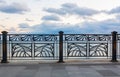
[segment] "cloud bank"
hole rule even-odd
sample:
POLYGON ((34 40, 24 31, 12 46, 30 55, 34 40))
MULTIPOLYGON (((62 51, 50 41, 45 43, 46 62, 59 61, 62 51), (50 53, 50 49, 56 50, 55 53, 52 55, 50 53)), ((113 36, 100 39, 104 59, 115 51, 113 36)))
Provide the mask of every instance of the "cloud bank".
MULTIPOLYGON (((120 7, 117 7, 112 9, 108 11, 100 11, 84 7, 79 7, 78 5, 69 3, 66 3, 61 5, 61 8, 50 8, 42 9, 50 15, 46 15, 41 18, 42 22, 43 21, 42 23, 30 26, 28 23, 20 23, 18 27, 19 28, 19 32, 23 32, 27 33, 25 32, 32 33, 58 33, 60 31, 64 31, 64 33, 105 33, 103 34, 107 33, 111 33, 112 31, 116 31, 120 32, 120 7), (93 15, 99 15, 100 13, 104 13, 108 15, 108 16, 112 14, 116 17, 114 18, 108 19, 100 21, 96 21, 96 20, 89 21, 89 19, 91 20, 93 15), (83 22, 79 22, 74 24, 69 24, 69 23, 67 24, 63 22, 61 18, 65 18, 63 19, 67 20, 67 17, 65 16, 73 16, 71 15, 76 16, 77 16, 76 21, 80 18, 82 18, 81 21, 83 22), (118 14, 116 15, 113 14, 118 14), (50 21, 55 21, 53 22, 50 21)), ((71 18, 71 22, 75 22, 72 20, 71 18)))
POLYGON ((1 4, 0 7, 0 11, 4 13, 15 14, 24 14, 22 13, 26 12, 31 10, 24 4, 22 4, 16 3, 8 4, 4 3, 6 4, 1 4))
POLYGON ((20 25, 22 24, 19 25, 20 31, 21 32, 26 30, 30 33, 58 33, 60 31, 64 31, 64 33, 79 33, 77 34, 81 33, 81 34, 85 33, 89 34, 90 33, 102 33, 104 34, 109 33, 109 35, 112 31, 116 31, 120 32, 120 22, 117 21, 117 17, 116 19, 111 19, 103 21, 97 22, 88 22, 86 21, 80 24, 71 25, 69 24, 53 23, 49 22, 44 22, 41 24, 36 24, 38 25, 29 26, 28 24, 24 24, 20 25))
POLYGON ((46 11, 46 12, 60 15, 73 14, 81 16, 89 16, 99 13, 99 11, 88 8, 84 7, 80 7, 75 4, 70 3, 66 3, 62 5, 61 8, 55 9, 57 8, 48 8, 43 10, 46 11))

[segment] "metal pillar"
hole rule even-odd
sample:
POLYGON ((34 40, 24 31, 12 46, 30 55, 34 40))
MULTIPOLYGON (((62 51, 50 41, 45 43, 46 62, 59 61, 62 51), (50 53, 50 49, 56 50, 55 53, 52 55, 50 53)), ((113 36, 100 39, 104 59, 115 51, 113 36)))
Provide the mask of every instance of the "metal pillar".
POLYGON ((3 54, 2 58, 1 63, 8 63, 7 58, 7 33, 9 32, 5 31, 2 31, 2 50, 3 54))
POLYGON ((111 62, 117 62, 117 54, 116 56, 117 52, 116 54, 117 46, 117 41, 116 43, 117 39, 117 33, 118 32, 114 31, 112 33, 112 58, 111 62))
POLYGON ((65 32, 61 31, 59 33, 59 59, 58 63, 63 63, 64 62, 63 59, 63 33, 65 32))

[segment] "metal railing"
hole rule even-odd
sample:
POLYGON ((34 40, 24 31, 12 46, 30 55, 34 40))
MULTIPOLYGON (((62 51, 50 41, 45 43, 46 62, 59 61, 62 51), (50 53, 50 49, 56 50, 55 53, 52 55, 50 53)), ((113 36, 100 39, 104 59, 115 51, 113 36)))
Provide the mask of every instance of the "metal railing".
POLYGON ((107 57, 107 58, 111 56, 110 54, 111 52, 111 47, 112 49, 111 45, 112 37, 110 34, 64 34, 64 42, 65 46, 64 44, 66 50, 65 51, 66 55, 64 56, 71 57, 83 57, 88 58, 97 57, 95 58, 100 57, 107 57))
POLYGON ((23 59, 25 60, 32 59, 30 60, 42 59, 47 60, 45 59, 54 60, 58 60, 58 62, 63 62, 65 58, 66 60, 72 58, 109 58, 114 62, 117 61, 117 58, 120 58, 120 51, 119 53, 120 47, 120 34, 118 34, 115 31, 110 34, 64 34, 64 32, 60 31, 59 34, 7 34, 7 32, 3 31, 1 36, 0 34, 0 44, 1 52, 0 52, 2 59, 1 57, 3 63, 6 63, 8 59, 9 60, 13 60, 15 59, 19 60, 23 59))
POLYGON ((58 55, 59 57, 58 53, 55 52, 58 52, 58 48, 57 50, 58 44, 58 39, 59 41, 58 35, 54 34, 10 34, 8 35, 9 41, 9 49, 11 57, 9 58, 14 59, 58 59, 58 55))

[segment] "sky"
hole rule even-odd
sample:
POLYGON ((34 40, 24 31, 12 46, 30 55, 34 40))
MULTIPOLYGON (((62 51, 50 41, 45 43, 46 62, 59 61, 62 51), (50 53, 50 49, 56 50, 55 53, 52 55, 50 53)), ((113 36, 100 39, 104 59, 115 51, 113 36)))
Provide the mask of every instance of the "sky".
POLYGON ((120 33, 120 0, 0 0, 0 32, 2 31, 6 31, 9 33, 43 33, 47 34, 52 33, 57 33, 60 31, 64 31, 64 33, 106 33, 110 33, 113 31, 118 31, 116 32, 120 33))

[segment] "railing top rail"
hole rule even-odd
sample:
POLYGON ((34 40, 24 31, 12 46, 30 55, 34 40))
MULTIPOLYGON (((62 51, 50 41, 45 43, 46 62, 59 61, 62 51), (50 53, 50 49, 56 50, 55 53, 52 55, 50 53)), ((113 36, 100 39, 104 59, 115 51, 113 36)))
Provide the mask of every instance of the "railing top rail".
POLYGON ((58 34, 9 34, 8 37, 9 37, 9 41, 57 41, 58 39, 58 34))
POLYGON ((112 40, 111 36, 113 35, 110 34, 67 34, 63 35, 65 36, 65 41, 108 41, 112 40))
POLYGON ((107 35, 111 36, 111 34, 63 34, 66 35, 107 35))
POLYGON ((59 34, 7 34, 10 35, 53 35, 57 36, 59 34))
MULTIPOLYGON (((7 34, 8 36, 11 35, 47 35, 45 36, 50 35, 58 36, 60 34, 7 34)), ((112 36, 111 34, 62 34, 65 35, 94 35, 95 36, 99 35, 112 36)), ((1 37, 3 35, 1 34, 0 34, 1 37)), ((116 35, 120 35, 120 34, 118 34, 116 35)))
MULTIPOLYGON (((85 34, 81 33, 83 34, 79 33, 64 33, 64 35, 112 35, 110 34, 101 34, 103 33, 99 34, 94 34, 96 33, 92 34, 85 34)), ((6 34, 9 35, 59 35, 57 34, 52 33, 54 34, 34 34, 30 33, 32 34, 26 33, 22 34, 21 32, 20 34, 18 33, 14 34, 6 34)), ((120 35, 120 34, 116 34, 119 35, 120 35)), ((0 35, 2 35, 1 33, 0 35)))

